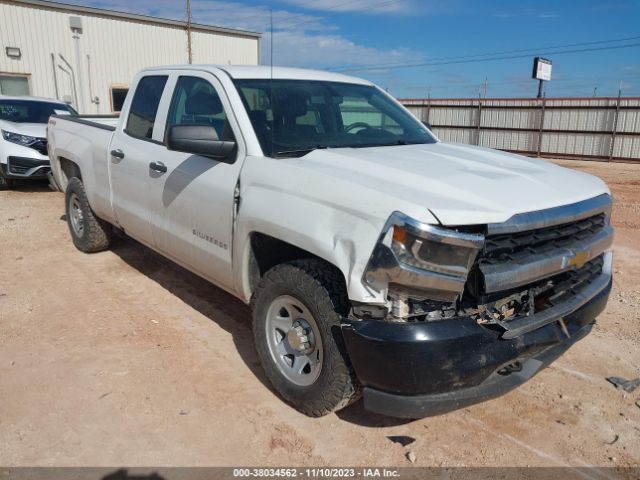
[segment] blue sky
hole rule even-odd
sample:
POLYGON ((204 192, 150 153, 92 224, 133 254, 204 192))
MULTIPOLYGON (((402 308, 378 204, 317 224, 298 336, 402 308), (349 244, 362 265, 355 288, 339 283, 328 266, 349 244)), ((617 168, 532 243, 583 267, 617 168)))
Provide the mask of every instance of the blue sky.
MULTIPOLYGON (((546 85, 547 96, 591 96, 597 87, 597 96, 615 96, 621 86, 624 96, 640 96, 640 0, 438 0, 192 0, 193 22, 249 29, 264 32, 262 62, 269 63, 269 11, 274 10, 274 64, 340 70, 372 80, 399 97, 477 97, 486 79, 488 97, 536 96, 537 84, 531 79, 532 57, 539 53, 553 61, 553 80, 546 85), (523 56, 518 58, 482 62, 450 63, 496 52, 510 52, 496 56, 523 56), (602 48, 597 51, 566 53, 560 51, 602 48), (430 63, 426 66, 398 68, 402 65, 430 63), (629 48, 608 49, 624 45, 636 45, 629 48)), ((70 3, 178 19, 184 18, 184 0, 65 0, 70 3)))

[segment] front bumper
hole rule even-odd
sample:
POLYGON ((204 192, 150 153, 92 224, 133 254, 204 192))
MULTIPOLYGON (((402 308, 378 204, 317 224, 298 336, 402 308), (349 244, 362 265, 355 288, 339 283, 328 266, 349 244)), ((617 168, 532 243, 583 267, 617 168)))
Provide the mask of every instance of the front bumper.
POLYGON ((610 284, 580 308, 562 317, 569 333, 568 339, 556 321, 512 339, 501 338, 500 331, 478 325, 472 318, 466 318, 418 323, 396 324, 377 321, 344 321, 342 327, 345 344, 357 376, 364 388, 364 405, 367 410, 396 417, 418 418, 440 414, 499 396, 515 388, 531 378, 590 332, 596 318, 605 307, 611 288, 610 284))
POLYGON ((47 174, 50 170, 50 163, 48 158, 34 158, 14 156, 10 156, 6 158, 6 163, 0 163, 0 174, 7 179, 42 179, 47 178, 47 174))

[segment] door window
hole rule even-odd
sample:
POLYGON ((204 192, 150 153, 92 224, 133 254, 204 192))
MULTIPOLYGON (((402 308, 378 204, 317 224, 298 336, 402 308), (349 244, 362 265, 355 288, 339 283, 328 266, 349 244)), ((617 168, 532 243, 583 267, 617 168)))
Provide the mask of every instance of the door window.
POLYGON ((142 139, 152 139, 154 125, 161 98, 168 76, 146 76, 140 80, 136 89, 132 102, 127 122, 126 133, 134 137, 142 139))
POLYGON ((220 140, 233 141, 234 137, 221 101, 219 96, 212 84, 202 78, 186 76, 180 76, 177 82, 168 115, 166 134, 170 126, 187 124, 196 125, 208 125, 214 127, 220 140))

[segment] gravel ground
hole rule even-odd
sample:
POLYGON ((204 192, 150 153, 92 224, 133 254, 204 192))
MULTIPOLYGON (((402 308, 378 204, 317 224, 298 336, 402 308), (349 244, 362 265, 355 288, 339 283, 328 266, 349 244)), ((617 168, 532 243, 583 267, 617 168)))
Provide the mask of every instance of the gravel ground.
POLYGON ((442 416, 407 422, 369 414, 359 404, 321 419, 306 418, 283 403, 269 388, 252 345, 249 309, 236 299, 132 241, 122 240, 110 251, 86 256, 73 248, 63 216, 63 196, 42 186, 24 185, 0 195, 0 465, 83 466, 235 466, 298 465, 409 466, 409 451, 417 466, 598 466, 617 467, 640 466, 640 388, 630 395, 614 388, 604 377, 636 378, 640 373, 640 165, 566 161, 561 164, 598 175, 610 185, 615 197, 613 220, 616 227, 614 292, 593 333, 530 382, 502 398, 442 416), (386 438, 397 434, 413 437, 416 441, 405 447, 386 438))

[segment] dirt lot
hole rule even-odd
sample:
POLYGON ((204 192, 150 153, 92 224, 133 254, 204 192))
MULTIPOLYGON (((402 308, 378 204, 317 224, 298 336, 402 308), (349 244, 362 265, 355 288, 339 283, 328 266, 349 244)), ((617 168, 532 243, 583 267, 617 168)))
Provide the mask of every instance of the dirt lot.
POLYGON ((366 413, 360 405, 320 419, 310 419, 289 408, 269 389, 252 346, 248 309, 241 302, 131 241, 121 241, 110 251, 89 256, 76 251, 71 242, 63 216, 63 196, 42 186, 21 186, 0 196, 0 466, 37 465, 49 466, 292 465, 409 466, 406 454, 412 450, 419 466, 541 465, 564 466, 640 466, 640 389, 627 395, 604 380, 612 375, 635 379, 640 371, 640 165, 563 162, 567 166, 599 175, 609 184, 616 198, 613 221, 617 228, 614 293, 594 332, 531 382, 502 398, 440 417, 403 422, 366 413), (406 448, 390 441, 387 436, 408 435, 417 440, 406 448))

